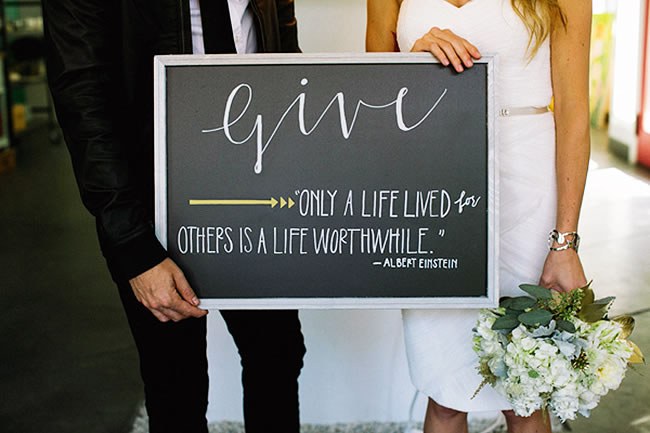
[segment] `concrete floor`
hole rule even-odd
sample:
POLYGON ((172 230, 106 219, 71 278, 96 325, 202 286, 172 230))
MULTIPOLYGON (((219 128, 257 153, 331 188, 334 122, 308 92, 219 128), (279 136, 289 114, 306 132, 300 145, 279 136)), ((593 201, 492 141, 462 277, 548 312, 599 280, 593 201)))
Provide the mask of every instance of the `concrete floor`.
MULTIPOLYGON (((92 220, 81 206, 64 146, 50 144, 44 130, 24 139, 18 149, 18 169, 0 175, 0 351, 0 431, 4 433, 50 432, 55 433, 124 433, 129 431, 141 396, 136 354, 117 295, 99 254, 92 220)), ((635 313, 638 326, 632 339, 650 356, 650 170, 630 167, 605 152, 606 137, 601 133, 594 133, 594 160, 597 165, 591 172, 581 226, 583 263, 598 295, 617 295, 613 313, 635 313)), ((575 433, 650 433, 650 373, 645 365, 630 372, 620 389, 604 399, 591 418, 572 422, 571 427, 575 433)))
POLYGON ((0 431, 6 433, 90 433, 127 432, 142 394, 135 351, 117 293, 104 266, 95 237, 93 221, 81 206, 65 146, 48 143, 45 130, 25 137, 18 149, 18 167, 14 172, 0 174, 0 306, 0 431))

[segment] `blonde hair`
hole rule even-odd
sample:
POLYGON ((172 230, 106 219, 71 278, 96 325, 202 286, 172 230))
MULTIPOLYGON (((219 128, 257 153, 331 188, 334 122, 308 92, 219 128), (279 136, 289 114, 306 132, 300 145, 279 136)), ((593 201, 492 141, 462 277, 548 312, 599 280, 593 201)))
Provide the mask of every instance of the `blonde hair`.
POLYGON ((522 20, 529 31, 529 40, 528 44, 530 56, 532 59, 546 39, 550 37, 554 26, 561 23, 564 28, 567 24, 566 18, 559 4, 559 0, 511 0, 513 9, 522 20))

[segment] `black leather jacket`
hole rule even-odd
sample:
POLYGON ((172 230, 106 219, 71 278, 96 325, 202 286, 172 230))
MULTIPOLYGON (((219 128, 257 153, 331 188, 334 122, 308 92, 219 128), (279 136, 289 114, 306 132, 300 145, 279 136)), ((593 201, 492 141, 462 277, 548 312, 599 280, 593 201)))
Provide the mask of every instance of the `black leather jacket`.
MULTIPOLYGON (((95 217, 101 247, 114 280, 123 282, 149 269, 162 261, 167 255, 153 233, 153 56, 159 54, 186 54, 192 52, 188 0, 43 0, 49 81, 57 114, 71 157, 83 203, 95 217)), ((258 32, 258 46, 262 52, 299 52, 293 0, 250 0, 258 32)))

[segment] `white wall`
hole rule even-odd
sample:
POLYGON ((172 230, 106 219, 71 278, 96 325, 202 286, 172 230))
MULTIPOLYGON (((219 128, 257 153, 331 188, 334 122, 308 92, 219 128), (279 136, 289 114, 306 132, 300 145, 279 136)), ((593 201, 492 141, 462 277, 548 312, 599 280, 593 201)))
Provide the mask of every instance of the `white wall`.
MULTIPOLYGON (((408 421, 409 406, 415 392, 410 382, 404 352, 400 311, 302 311, 301 318, 308 351, 300 381, 301 417, 304 423, 325 423, 367 421, 408 421)), ((304 52, 359 52, 364 50, 365 20, 365 0, 297 0, 296 5, 301 46, 304 52)), ((209 315, 208 348, 210 367, 210 403, 207 417, 210 421, 242 419, 240 373, 236 349, 218 312, 214 311, 209 315)), ((415 419, 422 419, 425 399, 421 397, 415 411, 415 419)))
MULTIPOLYGON (((307 349, 304 366, 300 380, 301 420, 306 423, 326 423, 368 421, 408 421, 409 406, 415 392, 409 380, 404 352, 400 311, 301 311, 301 318, 307 349)), ((210 421, 242 419, 241 401, 240 370, 235 347, 218 312, 214 311, 210 314, 208 339, 210 370, 210 406, 207 414, 210 421)), ((421 419, 424 408, 424 398, 420 397, 415 419, 421 419)))
POLYGON ((641 102, 641 90, 643 51, 643 33, 645 1, 641 0, 623 0, 618 2, 614 32, 615 42, 613 60, 613 84, 610 117, 609 136, 614 139, 628 146, 630 163, 635 163, 637 158, 637 149, 638 141, 636 124, 641 102))
POLYGON ((296 0, 296 13, 298 21, 299 35, 301 48, 305 52, 363 52, 365 48, 366 0, 296 0))

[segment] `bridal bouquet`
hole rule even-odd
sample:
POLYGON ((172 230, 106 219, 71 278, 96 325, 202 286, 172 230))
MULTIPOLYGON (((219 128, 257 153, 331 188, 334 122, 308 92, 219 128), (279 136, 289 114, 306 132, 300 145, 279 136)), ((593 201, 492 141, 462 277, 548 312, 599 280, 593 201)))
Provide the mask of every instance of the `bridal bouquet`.
POLYGON ((519 287, 531 296, 502 298, 498 309, 481 309, 473 337, 474 349, 479 358, 479 371, 484 380, 477 392, 486 384, 490 384, 511 403, 516 414, 527 417, 538 409, 550 409, 563 421, 575 418, 577 413, 587 416, 609 390, 617 389, 625 374, 628 364, 645 362, 640 349, 627 338, 634 328, 634 319, 628 315, 611 319, 606 316, 614 298, 595 299, 593 291, 588 286, 566 293, 561 293, 538 286, 524 284, 519 287))

